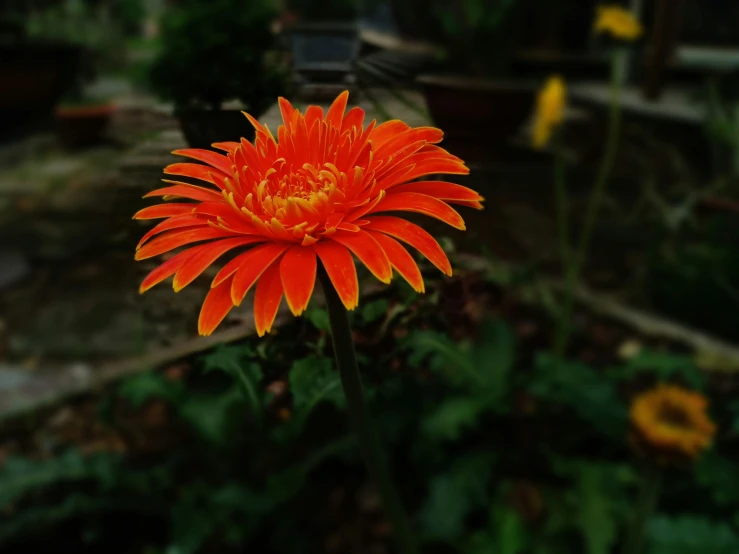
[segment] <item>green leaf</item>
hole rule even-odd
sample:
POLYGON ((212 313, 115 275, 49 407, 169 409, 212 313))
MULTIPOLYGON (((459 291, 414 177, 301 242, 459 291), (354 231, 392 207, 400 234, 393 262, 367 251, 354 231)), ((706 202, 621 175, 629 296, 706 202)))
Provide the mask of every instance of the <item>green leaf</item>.
POLYGON ((487 387, 496 399, 502 399, 508 392, 508 380, 515 361, 515 337, 509 325, 503 322, 493 321, 486 321, 481 325, 479 338, 472 354, 473 362, 484 378, 487 387))
POLYGON ((408 335, 403 344, 404 348, 409 350, 408 361, 412 367, 419 367, 426 361, 430 369, 443 374, 450 383, 460 386, 479 386, 482 380, 469 355, 468 350, 463 349, 463 345, 456 343, 445 334, 430 330, 428 331, 417 331, 408 335))
POLYGON ((119 394, 124 398, 135 408, 139 408, 148 401, 155 398, 165 400, 174 404, 179 399, 184 390, 184 386, 181 382, 168 380, 158 373, 152 372, 146 372, 131 377, 122 382, 118 389, 119 394))
POLYGON ((456 440, 465 429, 473 427, 488 404, 478 397, 455 397, 443 401, 429 414, 422 421, 422 427, 425 434, 432 439, 441 440, 456 440))
POLYGON ((388 301, 385 299, 378 299, 364 304, 361 308, 361 317, 365 323, 373 323, 386 315, 388 311, 388 301))
POLYGON ((235 430, 240 427, 238 418, 233 417, 239 406, 243 406, 242 401, 243 396, 239 389, 232 387, 225 393, 214 395, 198 395, 190 396, 183 404, 180 409, 181 416, 205 439, 216 444, 225 444, 232 437, 232 433, 243 432, 243 429, 235 430))
POLYGON ((710 452, 703 456, 695 465, 695 473, 697 481, 700 485, 709 489, 715 502, 720 505, 730 505, 739 506, 739 468, 734 460, 721 456, 714 452, 710 452))
POLYGON ((648 526, 649 554, 736 554, 739 550, 739 538, 727 523, 715 523, 703 518, 688 516, 672 518, 662 516, 652 519, 648 526))
POLYGON ((328 313, 324 308, 310 307, 303 314, 315 328, 321 331, 330 332, 330 323, 328 313))
POLYGON ((264 399, 265 395, 261 387, 263 373, 260 365, 253 361, 257 354, 247 343, 242 345, 220 346, 210 353, 203 357, 203 368, 205 372, 220 371, 230 375, 238 384, 243 395, 248 402, 252 413, 261 421, 264 405, 264 399))
POLYGON ((577 477, 577 493, 579 498, 578 507, 578 522, 586 544, 588 554, 608 554, 616 540, 617 534, 617 528, 611 508, 611 503, 607 492, 604 486, 604 480, 612 478, 609 474, 598 467, 588 466, 583 466, 577 477))
POLYGON ((26 495, 60 483, 76 482, 91 479, 101 483, 111 482, 115 476, 120 460, 119 456, 101 455, 86 457, 75 450, 69 450, 49 460, 34 460, 18 457, 9 457, 3 464, 0 473, 0 507, 6 506, 26 495))
POLYGON ((610 371, 614 378, 621 379, 633 379, 642 375, 654 375, 661 381, 671 381, 678 377, 682 378, 685 382, 693 388, 701 390, 705 387, 705 376, 697 367, 690 357, 681 355, 649 351, 642 351, 619 368, 610 371))
POLYGON ((499 554, 519 554, 523 551, 527 544, 527 531, 525 526, 519 515, 510 508, 502 506, 494 506, 491 512, 491 522, 496 540, 494 553, 499 554))
POLYGON ((492 453, 484 452, 468 456, 457 461, 450 471, 436 476, 431 482, 429 495, 421 511, 421 525, 429 539, 451 542, 455 542, 463 536, 465 531, 465 519, 473 509, 483 506, 488 502, 487 487, 491 476, 494 459, 492 453))
POLYGON ((293 404, 296 415, 303 418, 307 417, 320 402, 329 401, 341 409, 345 405, 345 401, 338 372, 334 370, 332 359, 312 355, 293 363, 289 373, 290 388, 293 396, 293 404))
POLYGON ((578 417, 600 432, 620 441, 625 435, 627 430, 627 407, 621 400, 613 383, 586 365, 576 362, 560 360, 548 354, 541 354, 536 357, 534 375, 528 385, 529 393, 555 404, 564 404, 574 411, 578 417))

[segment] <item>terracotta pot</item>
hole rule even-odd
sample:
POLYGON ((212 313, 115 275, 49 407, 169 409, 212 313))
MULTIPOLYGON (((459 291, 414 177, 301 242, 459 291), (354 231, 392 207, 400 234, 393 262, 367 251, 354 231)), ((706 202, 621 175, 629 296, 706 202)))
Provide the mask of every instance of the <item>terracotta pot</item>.
POLYGON ((106 130, 116 107, 110 103, 105 105, 59 107, 56 111, 57 132, 63 145, 74 148, 93 145, 102 142, 106 130))
POLYGON ((212 149, 211 144, 220 142, 239 141, 242 137, 251 142, 255 136, 255 130, 240 110, 224 110, 185 109, 174 112, 189 147, 197 148, 212 149))
POLYGON ((419 81, 423 86, 428 110, 435 124, 445 132, 445 147, 455 154, 470 162, 481 162, 487 160, 496 151, 502 151, 529 117, 533 108, 536 89, 535 85, 512 82, 499 82, 458 77, 438 76, 420 76, 419 81))

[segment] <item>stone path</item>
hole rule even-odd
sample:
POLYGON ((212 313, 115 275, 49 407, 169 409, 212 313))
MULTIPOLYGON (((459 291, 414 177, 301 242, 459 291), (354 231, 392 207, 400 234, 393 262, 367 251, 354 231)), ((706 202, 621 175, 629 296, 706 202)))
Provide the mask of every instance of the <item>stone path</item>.
MULTIPOLYGON (((148 225, 130 220, 133 213, 148 203, 140 196, 159 185, 163 167, 177 159, 170 152, 187 146, 174 120, 167 115, 167 107, 142 104, 135 99, 123 99, 117 128, 125 146, 109 146, 75 154, 60 151, 51 137, 35 137, 13 151, 0 149, 0 159, 6 155, 0 174, 0 320, 0 418, 94 385, 103 373, 113 375, 148 369, 144 363, 158 364, 166 356, 186 355, 206 343, 196 335, 196 319, 214 269, 176 295, 164 284, 140 296, 137 291, 140 280, 159 261, 133 262, 134 246, 148 225)), ((248 307, 231 313, 225 327, 226 337, 250 335, 252 316, 248 307)), ((377 92, 387 111, 415 126, 428 123, 396 98, 377 92)), ((259 119, 275 131, 281 120, 276 105, 259 119)), ((370 101, 359 100, 371 118, 377 111, 370 101)), ((423 103, 418 95, 410 94, 409 102, 423 103)))

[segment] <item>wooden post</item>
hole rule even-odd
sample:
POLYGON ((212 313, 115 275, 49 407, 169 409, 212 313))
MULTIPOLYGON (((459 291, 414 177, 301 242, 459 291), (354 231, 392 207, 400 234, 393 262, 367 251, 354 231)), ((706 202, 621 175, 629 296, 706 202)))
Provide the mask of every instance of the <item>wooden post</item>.
POLYGON ((653 27, 646 54, 646 74, 644 94, 647 99, 653 101, 659 98, 663 89, 665 72, 668 64, 673 58, 678 41, 684 8, 685 0, 655 0, 655 11, 653 23, 653 27))

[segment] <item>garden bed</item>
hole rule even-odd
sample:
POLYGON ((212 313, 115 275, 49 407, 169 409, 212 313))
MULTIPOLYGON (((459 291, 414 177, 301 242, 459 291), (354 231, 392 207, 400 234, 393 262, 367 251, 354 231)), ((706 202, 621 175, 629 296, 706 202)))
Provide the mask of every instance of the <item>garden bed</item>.
MULTIPOLYGON (((576 314, 580 332, 565 362, 547 355, 553 330, 549 313, 535 297, 543 291, 523 273, 467 271, 448 281, 429 276, 428 294, 419 297, 401 283, 362 303, 353 318, 360 363, 372 408, 391 452, 394 472, 425 541, 425 552, 490 552, 502 541, 522 546, 520 552, 610 552, 627 522, 642 466, 629 447, 627 417, 629 397, 657 381, 673 381, 709 395, 720 430, 714 448, 697 465, 665 472, 664 501, 649 528, 649 552, 661 553, 701 532, 701 545, 716 543, 715 552, 733 552, 738 540, 728 525, 739 506, 735 467, 737 406, 731 402, 738 383, 734 375, 702 373, 691 359, 689 349, 675 341, 644 336, 626 326, 584 310, 576 314)), ((0 490, 7 517, 0 527, 5 552, 46 551, 32 537, 44 536, 43 543, 85 552, 197 552, 389 552, 389 528, 380 514, 378 500, 363 471, 343 415, 342 392, 332 363, 325 312, 314 306, 300 321, 291 319, 266 339, 251 338, 164 364, 155 372, 144 372, 57 407, 5 422, 0 443, 0 457, 4 460, 0 490)))

